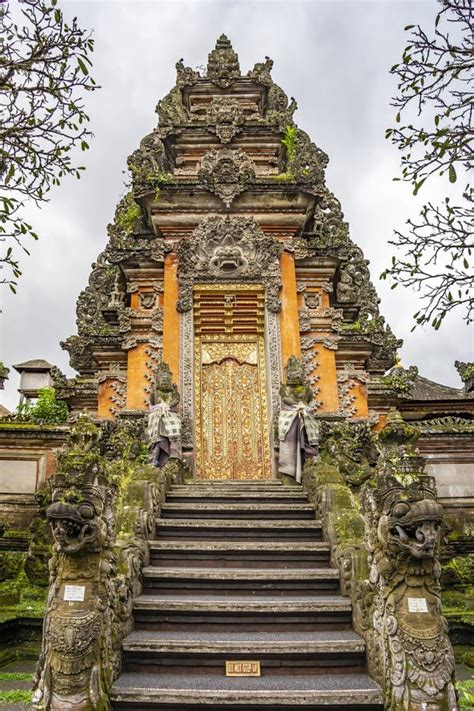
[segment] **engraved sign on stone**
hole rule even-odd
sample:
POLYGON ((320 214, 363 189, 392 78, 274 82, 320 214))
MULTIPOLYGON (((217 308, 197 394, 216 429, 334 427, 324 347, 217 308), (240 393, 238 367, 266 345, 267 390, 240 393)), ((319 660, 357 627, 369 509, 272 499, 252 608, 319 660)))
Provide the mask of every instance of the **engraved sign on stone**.
POLYGON ((226 661, 226 676, 252 676, 257 677, 261 676, 260 661, 248 660, 242 661, 226 661))
POLYGON ((71 601, 83 602, 85 598, 85 586, 77 585, 65 585, 64 594, 64 598, 63 596, 64 601, 68 601, 73 602, 71 601))
POLYGON ((428 608, 426 598, 412 598, 408 597, 408 612, 428 613, 428 608))

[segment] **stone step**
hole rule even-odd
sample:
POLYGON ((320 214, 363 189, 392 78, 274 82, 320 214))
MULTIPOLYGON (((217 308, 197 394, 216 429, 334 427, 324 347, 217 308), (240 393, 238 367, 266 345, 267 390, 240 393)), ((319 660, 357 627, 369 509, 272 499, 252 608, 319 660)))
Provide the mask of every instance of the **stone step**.
POLYGON ((335 631, 322 632, 242 633, 199 633, 134 631, 123 641, 124 659, 124 671, 140 671, 170 673, 189 673, 191 667, 196 672, 222 675, 225 661, 231 659, 258 659, 261 664, 262 674, 303 673, 308 674, 333 672, 343 667, 345 671, 365 671, 365 645, 362 639, 353 632, 335 631))
POLYGON ((265 541, 261 542, 223 541, 198 542, 192 541, 164 541, 156 540, 149 543, 151 565, 160 566, 178 566, 185 565, 189 567, 217 566, 221 568, 288 568, 329 567, 330 545, 324 542, 265 541))
POLYGON ((217 592, 224 595, 230 596, 235 594, 285 596, 333 593, 339 591, 339 573, 336 569, 325 568, 306 570, 250 569, 208 568, 168 568, 146 567, 143 572, 144 594, 151 594, 163 592, 168 594, 172 592, 182 595, 202 593, 206 594, 217 592))
POLYGON ((275 632, 289 630, 307 631, 328 629, 341 630, 351 629, 351 604, 349 599, 339 595, 312 595, 292 597, 284 601, 281 596, 243 596, 235 595, 231 597, 217 594, 176 596, 168 594, 159 595, 142 595, 134 600, 134 616, 137 630, 144 629, 166 631, 178 630, 205 631, 253 631, 270 631, 275 632))
POLYGON ((307 503, 257 503, 241 502, 237 503, 231 502, 176 502, 166 501, 161 510, 161 517, 166 518, 180 517, 189 518, 222 518, 245 519, 315 519, 315 506, 307 503))
POLYGON ((288 540, 297 539, 301 541, 313 541, 321 538, 321 522, 314 520, 287 520, 283 522, 270 520, 264 521, 259 520, 205 519, 175 519, 158 519, 156 525, 157 536, 162 540, 167 540, 185 537, 191 538, 195 541, 212 539, 223 540, 230 538, 242 540, 269 540, 282 539, 288 540))
MULTIPOLYGON (((224 479, 220 480, 204 479, 193 479, 192 481, 186 484, 174 484, 172 488, 175 489, 184 489, 192 487, 204 487, 213 488, 223 486, 227 487, 246 488, 251 488, 280 487, 284 486, 281 480, 273 479, 251 480, 234 480, 224 479)), ((285 485, 285 488, 293 488, 293 486, 285 485)), ((295 484, 295 488, 297 488, 301 485, 295 484)))
POLYGON ((234 488, 230 489, 222 487, 207 490, 203 487, 187 487, 179 491, 172 489, 167 493, 167 503, 179 503, 196 502, 208 503, 221 502, 236 503, 247 502, 266 503, 298 503, 307 504, 308 500, 307 495, 300 489, 283 489, 275 487, 274 490, 256 489, 242 489, 234 488))
POLYGON ((167 709, 175 711, 199 711, 203 709, 219 709, 255 711, 264 708, 285 711, 303 708, 307 711, 321 711, 329 708, 344 711, 383 711, 383 701, 379 687, 365 674, 291 675, 285 676, 231 677, 200 674, 182 675, 139 673, 125 673, 119 677, 112 690, 113 709, 117 711, 128 709, 167 709))

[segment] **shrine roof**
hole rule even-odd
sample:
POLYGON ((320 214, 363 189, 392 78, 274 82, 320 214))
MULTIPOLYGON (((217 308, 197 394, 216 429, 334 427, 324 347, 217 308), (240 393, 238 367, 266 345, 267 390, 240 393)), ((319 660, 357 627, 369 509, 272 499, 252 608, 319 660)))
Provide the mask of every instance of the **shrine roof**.
POLYGON ((44 359, 33 359, 22 363, 14 365, 12 366, 17 372, 26 371, 49 371, 55 366, 44 359))
POLYGON ((411 400, 442 400, 465 399, 473 396, 467 393, 461 388, 455 388, 441 384, 423 377, 419 375, 414 381, 412 389, 408 397, 411 400))

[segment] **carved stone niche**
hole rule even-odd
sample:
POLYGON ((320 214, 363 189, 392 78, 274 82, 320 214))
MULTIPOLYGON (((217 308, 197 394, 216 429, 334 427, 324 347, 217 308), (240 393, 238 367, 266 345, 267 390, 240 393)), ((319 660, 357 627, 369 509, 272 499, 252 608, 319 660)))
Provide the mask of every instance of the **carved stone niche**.
POLYGON ((255 180, 255 169, 254 165, 245 152, 240 149, 235 150, 229 149, 211 150, 203 157, 198 174, 199 183, 223 200, 226 208, 229 208, 235 198, 249 187, 255 180))
POLYGON ((279 312, 281 306, 279 298, 281 283, 279 263, 280 245, 264 234, 256 222, 252 218, 212 216, 203 220, 194 231, 190 239, 182 239, 177 248, 179 262, 178 272, 179 288, 178 312, 188 312, 193 306, 193 284, 199 282, 220 283, 244 282, 264 284, 266 290, 266 306, 270 311, 279 312))
POLYGON ((209 106, 206 117, 206 127, 209 132, 216 134, 220 141, 224 144, 230 143, 235 135, 240 132, 245 121, 242 105, 236 98, 224 96, 219 96, 213 98, 209 106))

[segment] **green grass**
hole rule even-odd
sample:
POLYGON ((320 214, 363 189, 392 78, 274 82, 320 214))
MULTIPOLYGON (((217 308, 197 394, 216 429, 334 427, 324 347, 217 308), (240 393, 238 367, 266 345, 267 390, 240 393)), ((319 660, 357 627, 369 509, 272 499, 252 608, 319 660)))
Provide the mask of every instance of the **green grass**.
POLYGON ((0 672, 0 681, 27 681, 32 680, 32 673, 24 672, 0 672))
POLYGON ((0 689, 0 706, 5 704, 22 703, 31 703, 32 699, 32 692, 29 690, 17 690, 1 691, 0 689))

